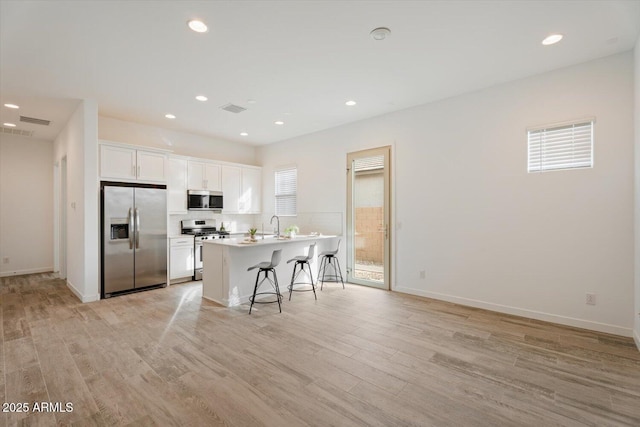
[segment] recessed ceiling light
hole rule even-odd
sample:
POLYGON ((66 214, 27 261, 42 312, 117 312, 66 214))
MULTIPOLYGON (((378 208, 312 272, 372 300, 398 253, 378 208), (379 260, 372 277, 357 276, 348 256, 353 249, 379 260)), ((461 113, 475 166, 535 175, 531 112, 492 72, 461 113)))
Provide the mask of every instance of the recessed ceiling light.
POLYGON ((240 135, 243 136, 248 136, 248 133, 246 132, 241 132, 240 135))
POLYGON ((189 28, 194 31, 200 33, 204 33, 208 31, 208 29, 207 25, 203 22, 199 20, 189 20, 188 23, 189 28))
POLYGON ((563 35, 561 34, 552 34, 545 38, 542 42, 543 45, 548 46, 546 45, 551 45, 557 43, 563 39, 563 35))
POLYGON ((284 122, 282 121, 275 121, 274 124, 279 125, 284 125, 284 122))
POLYGON ((383 27, 378 27, 371 31, 370 35, 373 39, 378 41, 383 40, 389 36, 390 36, 391 32, 389 28, 383 27))
POLYGON ((15 104, 5 103, 7 104, 4 104, 5 107, 13 109, 19 109, 19 106, 15 104))
POLYGON ((15 127, 17 126, 13 123, 3 123, 4 126, 11 127, 15 127))
POLYGON ((247 102, 249 104, 256 104, 257 102, 256 100, 252 99, 248 99, 247 102))
POLYGON ((165 114, 165 117, 169 119, 175 119, 176 117, 175 115, 171 114, 165 114))
POLYGON ((352 100, 350 100, 345 102, 345 105, 349 106, 353 106, 356 105, 356 101, 352 100))
POLYGON ((203 95, 199 95, 195 97, 196 100, 201 101, 203 102, 208 100, 209 99, 205 96, 203 95))

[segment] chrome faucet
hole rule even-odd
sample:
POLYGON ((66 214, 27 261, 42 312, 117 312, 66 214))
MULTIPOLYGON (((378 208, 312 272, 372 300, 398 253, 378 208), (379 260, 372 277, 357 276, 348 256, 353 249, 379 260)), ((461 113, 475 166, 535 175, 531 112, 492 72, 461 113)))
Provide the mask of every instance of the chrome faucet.
POLYGON ((280 236, 280 230, 279 217, 276 215, 274 215, 271 217, 270 224, 272 224, 274 217, 277 221, 277 225, 276 238, 280 236))

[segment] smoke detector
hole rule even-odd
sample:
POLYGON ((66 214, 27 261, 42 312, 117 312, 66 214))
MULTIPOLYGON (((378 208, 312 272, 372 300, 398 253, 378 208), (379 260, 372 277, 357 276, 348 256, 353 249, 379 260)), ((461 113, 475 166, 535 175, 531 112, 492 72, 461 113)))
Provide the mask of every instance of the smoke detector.
POLYGON ((370 35, 374 40, 378 41, 383 40, 388 37, 390 36, 391 32, 389 28, 383 27, 378 27, 371 31, 370 35))

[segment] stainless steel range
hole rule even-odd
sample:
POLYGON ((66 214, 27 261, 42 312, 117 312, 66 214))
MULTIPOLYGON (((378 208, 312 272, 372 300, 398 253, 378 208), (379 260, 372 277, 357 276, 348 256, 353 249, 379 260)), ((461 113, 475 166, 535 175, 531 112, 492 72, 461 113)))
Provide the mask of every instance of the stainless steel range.
POLYGON ((202 262, 202 249, 203 241, 222 238, 228 238, 229 232, 217 230, 216 225, 216 220, 181 220, 181 234, 194 235, 194 273, 193 280, 202 280, 203 263, 202 262))

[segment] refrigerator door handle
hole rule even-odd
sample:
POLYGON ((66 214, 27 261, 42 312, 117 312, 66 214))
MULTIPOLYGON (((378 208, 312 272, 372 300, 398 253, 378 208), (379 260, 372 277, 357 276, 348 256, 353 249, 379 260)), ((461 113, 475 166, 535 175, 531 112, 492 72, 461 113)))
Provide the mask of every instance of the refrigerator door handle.
POLYGON ((135 248, 138 249, 139 247, 140 224, 140 220, 138 208, 135 208, 134 212, 135 220, 135 248))
POLYGON ((134 221, 132 208, 129 208, 128 213, 128 227, 129 245, 129 249, 133 249, 133 245, 134 231, 133 227, 134 225, 134 221))

